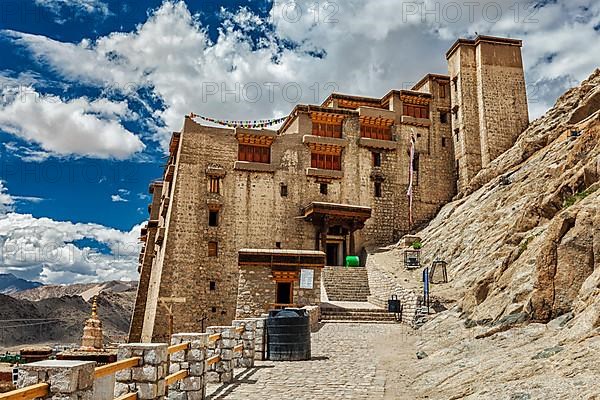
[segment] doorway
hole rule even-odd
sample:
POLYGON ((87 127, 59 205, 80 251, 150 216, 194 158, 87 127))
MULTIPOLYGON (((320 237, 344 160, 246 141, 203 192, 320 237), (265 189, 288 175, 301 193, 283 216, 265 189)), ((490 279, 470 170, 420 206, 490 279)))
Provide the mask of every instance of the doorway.
POLYGON ((276 293, 276 304, 293 304, 293 292, 292 294, 293 286, 293 282, 277 282, 276 293))
POLYGON ((327 264, 325 265, 332 266, 338 266, 339 264, 339 257, 340 243, 327 243, 326 253, 327 257, 327 264))

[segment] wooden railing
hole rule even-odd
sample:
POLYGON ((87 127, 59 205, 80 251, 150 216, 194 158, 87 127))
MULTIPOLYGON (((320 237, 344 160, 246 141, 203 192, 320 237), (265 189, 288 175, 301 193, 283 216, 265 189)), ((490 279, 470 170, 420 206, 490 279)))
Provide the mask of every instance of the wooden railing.
POLYGON ((141 360, 141 357, 134 357, 132 358, 126 359, 109 364, 95 368, 94 375, 95 379, 110 375, 123 370, 138 366, 141 360))
POLYGON ((35 385, 34 385, 11 391, 6 393, 0 394, 0 400, 30 400, 42 397, 46 397, 49 393, 49 383, 40 383, 35 385))
MULTIPOLYGON (((0 400, 31 400, 49 395, 50 387, 48 383, 40 383, 38 384, 0 394, 0 400)), ((139 366, 142 360, 142 357, 133 357, 94 368, 94 379, 112 375, 120 371, 139 366)), ((182 370, 165 377, 166 385, 170 385, 187 377, 190 373, 186 370, 182 370)), ((167 350, 168 354, 172 354, 189 349, 191 342, 185 342, 180 344, 169 346, 167 350)), ((115 400, 137 400, 137 393, 128 393, 114 399, 115 400)), ((206 359, 206 365, 210 366, 221 361, 221 355, 215 355, 206 359)), ((214 342, 222 339, 222 333, 216 333, 209 336, 209 341, 214 342)), ((243 325, 234 329, 236 333, 240 334, 244 332, 245 328, 243 325)), ((243 345, 241 344, 234 347, 233 352, 239 352, 243 351, 243 345)))

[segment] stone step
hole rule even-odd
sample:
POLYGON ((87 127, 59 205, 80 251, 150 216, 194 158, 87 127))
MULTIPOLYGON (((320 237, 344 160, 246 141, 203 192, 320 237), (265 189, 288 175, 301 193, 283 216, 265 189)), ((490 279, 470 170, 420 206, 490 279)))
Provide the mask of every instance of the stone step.
POLYGON ((370 293, 368 281, 368 276, 366 268, 357 267, 353 268, 339 267, 332 267, 328 266, 324 268, 322 273, 323 281, 328 298, 333 301, 366 301, 370 293))

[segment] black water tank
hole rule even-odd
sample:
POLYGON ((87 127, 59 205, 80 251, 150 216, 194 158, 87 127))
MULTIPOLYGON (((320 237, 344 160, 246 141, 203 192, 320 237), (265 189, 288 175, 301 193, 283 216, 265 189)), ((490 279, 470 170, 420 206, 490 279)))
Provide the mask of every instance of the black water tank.
POLYGON ((268 350, 268 359, 274 361, 291 361, 310 360, 311 356, 311 342, 309 316, 307 310, 303 309, 286 309, 284 310, 273 310, 269 312, 269 316, 267 320, 268 350))

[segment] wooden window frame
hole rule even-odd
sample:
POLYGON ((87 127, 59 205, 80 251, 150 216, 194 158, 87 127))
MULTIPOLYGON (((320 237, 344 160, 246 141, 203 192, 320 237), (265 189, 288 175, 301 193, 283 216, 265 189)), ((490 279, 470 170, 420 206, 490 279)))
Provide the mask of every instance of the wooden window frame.
POLYGON ((373 160, 373 167, 381 167, 382 163, 382 153, 378 152, 372 152, 373 160))
POLYGON ((271 146, 264 146, 245 144, 240 143, 238 146, 238 161, 243 161, 259 163, 270 164, 271 160, 271 146))
POLYGON ((218 210, 209 210, 208 219, 208 226, 211 227, 218 227, 220 223, 220 211, 218 210), (213 225, 211 222, 211 216, 214 215, 215 215, 215 222, 213 225))
POLYGON ((314 168, 326 170, 341 170, 341 155, 329 154, 311 152, 311 167, 314 168))
POLYGON ((418 105, 406 103, 403 106, 403 115, 415 118, 424 119, 429 119, 429 107, 424 105, 418 105))
POLYGON ((218 242, 216 241, 209 241, 208 244, 208 256, 211 257, 218 257, 218 242))
POLYGON ((440 83, 439 86, 440 98, 446 98, 447 96, 447 86, 449 86, 445 83, 440 83))
POLYGON ((220 192, 220 186, 221 188, 220 182, 221 178, 216 176, 209 176, 209 192, 219 194, 220 192))
POLYGON ((342 138, 342 128, 341 124, 320 122, 312 122, 312 135, 316 136, 325 137, 338 138, 342 138))

